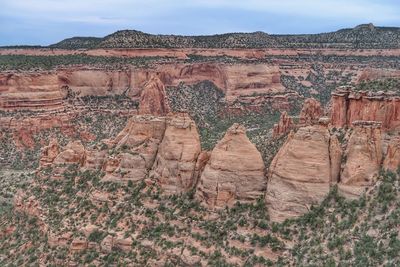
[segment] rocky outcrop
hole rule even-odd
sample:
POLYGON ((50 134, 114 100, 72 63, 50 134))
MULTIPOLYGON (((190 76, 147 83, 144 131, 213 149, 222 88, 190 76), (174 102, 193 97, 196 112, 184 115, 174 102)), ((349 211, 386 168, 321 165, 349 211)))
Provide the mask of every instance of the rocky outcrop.
POLYGON ((156 159, 151 172, 150 177, 156 180, 159 185, 168 193, 174 194, 189 191, 195 186, 197 181, 196 172, 196 161, 201 151, 200 140, 196 125, 189 115, 184 113, 179 113, 168 117, 166 129, 163 139, 159 147, 156 159))
POLYGON ((58 86, 58 81, 57 77, 54 73, 45 72, 41 73, 0 73, 0 110, 37 110, 41 109, 52 110, 63 108, 64 105, 63 100, 65 96, 58 86))
POLYGON ((139 114, 148 114, 161 116, 167 114, 169 110, 165 91, 165 87, 161 80, 156 76, 152 76, 145 84, 140 97, 139 114))
POLYGON ((400 138, 399 136, 396 136, 392 137, 388 145, 388 146, 385 158, 383 165, 384 169, 389 170, 393 172, 397 172, 397 171, 400 166, 400 138))
POLYGON ((107 153, 107 151, 108 150, 97 147, 89 149, 90 148, 86 149, 86 155, 85 160, 83 166, 85 169, 94 170, 100 170, 102 167, 105 161, 107 153))
POLYGON ((288 115, 286 111, 283 111, 281 115, 278 124, 274 124, 273 131, 273 138, 278 138, 288 133, 292 128, 294 126, 292 118, 288 115))
POLYGON ((313 98, 310 98, 306 99, 303 105, 301 112, 300 111, 299 123, 303 125, 310 125, 314 124, 319 121, 318 120, 323 114, 323 110, 320 102, 313 98))
POLYGON ((383 92, 374 93, 368 92, 354 92, 349 89, 340 89, 332 93, 332 104, 331 117, 332 125, 336 127, 351 127, 354 121, 373 121, 382 122, 382 130, 392 130, 400 126, 400 98, 383 92))
POLYGON ((60 70, 57 73, 58 84, 59 88, 67 87, 74 93, 82 97, 83 96, 91 95, 100 96, 120 94, 124 93, 128 89, 130 88, 131 70, 118 70, 96 69, 79 69, 69 68, 60 70))
POLYGON ((246 128, 237 124, 233 124, 228 130, 224 137, 218 143, 212 151, 210 158, 200 178, 197 188, 196 197, 211 207, 219 208, 232 205, 236 201, 253 201, 262 196, 266 186, 266 180, 264 174, 264 164, 261 155, 250 141, 246 135, 246 128))
POLYGON ((341 151, 339 143, 335 136, 331 137, 326 126, 320 125, 300 127, 296 133, 292 132, 273 160, 270 167, 266 197, 266 201, 270 216, 272 221, 282 221, 287 218, 295 217, 303 214, 307 212, 311 205, 320 203, 329 191, 330 185, 337 182, 339 178, 340 163, 341 151))
POLYGON ((103 179, 105 180, 120 181, 128 181, 126 180, 138 181, 144 179, 153 165, 158 149, 164 135, 166 124, 164 117, 142 116, 133 116, 128 122, 126 126, 116 138, 112 140, 113 148, 110 152, 111 155, 106 159, 103 169, 106 173, 103 179))
POLYGON ((85 155, 85 149, 80 140, 77 141, 73 141, 68 143, 61 153, 60 152, 54 160, 55 165, 56 164, 77 164, 81 166, 82 166, 84 161, 85 155))
POLYGON ((58 142, 56 138, 52 138, 49 143, 49 145, 42 148, 41 150, 41 154, 39 164, 39 168, 44 168, 50 166, 53 162, 59 153, 59 146, 58 142))
POLYGON ((382 137, 380 123, 372 122, 354 122, 353 124, 354 128, 348 142, 344 157, 346 160, 341 175, 339 187, 343 194, 349 197, 358 196, 363 193, 365 188, 373 185, 376 181, 382 162, 382 137))
POLYGON ((69 166, 73 165, 77 165, 78 167, 82 167, 84 163, 86 154, 85 153, 85 149, 83 145, 80 140, 74 141, 68 143, 63 149, 56 157, 53 162, 53 166, 52 177, 56 179, 62 178, 65 171, 69 166))

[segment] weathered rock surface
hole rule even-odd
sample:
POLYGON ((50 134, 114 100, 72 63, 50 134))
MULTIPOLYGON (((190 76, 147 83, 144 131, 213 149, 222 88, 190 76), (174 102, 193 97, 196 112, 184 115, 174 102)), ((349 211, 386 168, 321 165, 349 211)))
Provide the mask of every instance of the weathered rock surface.
POLYGON ((80 167, 82 167, 84 163, 85 159, 85 149, 83 145, 80 140, 76 141, 69 142, 57 156, 53 162, 53 166, 52 177, 57 179, 63 177, 63 173, 70 165, 75 164, 80 167))
POLYGON ((73 141, 68 143, 65 147, 62 152, 58 154, 54 161, 55 164, 77 164, 81 166, 82 166, 84 161, 85 155, 85 149, 80 140, 76 141, 73 141))
POLYGON ((400 166, 400 137, 398 136, 394 136, 396 137, 392 137, 389 143, 383 165, 384 169, 392 171, 392 172, 396 172, 400 166))
POLYGON ((317 125, 313 126, 300 127, 296 133, 292 132, 273 160, 270 167, 266 197, 266 201, 270 216, 272 221, 282 221, 287 218, 295 217, 306 213, 312 204, 317 204, 322 201, 329 191, 330 184, 338 182, 340 166, 340 160, 341 150, 336 137, 331 137, 328 130, 325 126, 317 125))
POLYGON ((96 170, 100 170, 104 164, 107 154, 107 150, 96 147, 97 148, 86 149, 86 155, 85 160, 83 166, 85 169, 96 170))
POLYGON ((227 205, 231 205, 236 201, 253 201, 262 196, 266 186, 266 181, 264 173, 265 167, 261 155, 250 141, 246 135, 246 128, 237 124, 230 127, 222 140, 220 140, 211 153, 210 158, 202 174, 198 184, 196 194, 197 198, 203 201, 211 207, 221 208, 227 205))
POLYGON ((42 148, 41 151, 41 155, 39 163, 39 168, 44 168, 50 166, 53 162, 59 153, 59 145, 57 139, 53 138, 52 138, 49 143, 49 145, 42 148))
POLYGON ((166 124, 164 117, 142 116, 135 116, 130 119, 126 126, 121 132, 112 142, 115 145, 113 151, 104 164, 103 169, 106 173, 104 180, 122 181, 127 180, 138 181, 144 179, 153 164, 160 144, 164 135, 166 124))
POLYGON ((392 130, 400 126, 400 98, 395 96, 390 95, 383 93, 353 92, 347 89, 341 89, 332 93, 332 106, 331 117, 332 125, 336 127, 344 127, 346 126, 351 127, 354 121, 373 121, 382 122, 382 130, 392 130))
POLYGON ((309 98, 305 100, 304 104, 300 113, 299 122, 299 123, 305 125, 303 124, 309 125, 314 124, 319 121, 318 120, 323 114, 323 109, 320 102, 313 98, 309 98))
POLYGON ((140 97, 139 114, 146 114, 162 116, 167 114, 169 110, 165 91, 165 87, 161 80, 157 76, 153 75, 145 84, 140 97))
POLYGON ((274 125, 273 130, 273 138, 279 138, 279 137, 284 135, 290 131, 294 125, 293 126, 293 121, 291 117, 288 115, 286 111, 283 111, 281 115, 278 123, 274 125))
POLYGON ((196 172, 196 165, 197 159, 201 151, 200 140, 196 125, 189 115, 184 113, 168 116, 166 130, 163 139, 159 147, 156 159, 151 172, 150 177, 154 178, 161 187, 168 193, 174 194, 189 191, 195 186, 197 181, 196 172))
POLYGON ((345 154, 346 161, 343 167, 340 180, 339 188, 342 193, 348 197, 359 196, 364 191, 365 187, 372 186, 376 181, 382 162, 383 155, 382 154, 382 137, 380 124, 376 124, 376 122, 355 122, 353 130, 348 142, 345 154))

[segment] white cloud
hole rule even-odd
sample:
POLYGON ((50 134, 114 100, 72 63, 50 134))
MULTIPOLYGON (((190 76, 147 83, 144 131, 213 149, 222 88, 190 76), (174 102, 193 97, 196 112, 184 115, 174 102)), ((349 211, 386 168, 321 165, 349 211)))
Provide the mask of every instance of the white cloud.
MULTIPOLYGON (((122 19, 147 18, 155 18, 159 15, 176 11, 192 8, 237 9, 247 11, 263 12, 277 14, 291 15, 330 19, 360 19, 378 21, 383 21, 400 20, 400 9, 387 1, 357 0, 244 0, 197 0, 183 1, 173 0, 171 1, 161 0, 62 0, 2 0, 2 9, 1 13, 13 14, 17 16, 40 17, 44 17, 61 20, 65 19, 68 20, 81 16, 94 18, 95 17, 100 18, 108 15, 122 19)), ((93 19, 93 23, 99 22, 93 19)), ((89 24, 91 19, 87 19, 89 24)))
POLYGON ((245 10, 265 12, 269 12, 277 14, 300 15, 321 18, 336 18, 371 19, 379 21, 396 20, 400 19, 399 8, 389 4, 385 4, 385 1, 352 0, 248 0, 244 1, 238 0, 200 0, 191 2, 199 6, 206 6, 212 8, 236 8, 245 10))

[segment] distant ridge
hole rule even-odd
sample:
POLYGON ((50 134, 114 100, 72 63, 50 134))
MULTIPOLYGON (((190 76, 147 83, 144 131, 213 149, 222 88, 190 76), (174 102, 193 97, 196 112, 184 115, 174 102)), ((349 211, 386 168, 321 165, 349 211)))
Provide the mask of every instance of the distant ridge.
POLYGON ((400 28, 396 27, 377 27, 372 24, 362 24, 353 28, 343 29, 334 32, 315 34, 295 34, 283 35, 277 34, 271 35, 263 32, 243 33, 231 33, 211 35, 197 36, 165 35, 156 35, 134 30, 121 30, 101 38, 91 37, 77 37, 69 38, 48 47, 53 48, 74 49, 111 48, 325 48, 356 48, 360 49, 385 48, 400 48, 400 28))

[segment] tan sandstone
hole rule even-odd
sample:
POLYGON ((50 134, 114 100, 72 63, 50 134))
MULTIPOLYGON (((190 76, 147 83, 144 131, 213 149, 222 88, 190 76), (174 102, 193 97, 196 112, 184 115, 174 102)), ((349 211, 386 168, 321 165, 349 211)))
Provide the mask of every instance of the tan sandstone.
POLYGON ((188 114, 183 113, 179 113, 168 117, 166 129, 163 139, 159 147, 156 159, 150 176, 156 180, 166 193, 170 193, 172 194, 186 192, 190 190, 195 186, 197 181, 196 172, 196 164, 197 158, 201 152, 200 139, 195 123, 188 114))
POLYGON ((197 198, 209 205, 209 206, 218 208, 232 205, 236 201, 241 201, 246 202, 255 200, 262 196, 266 186, 266 181, 264 173, 265 167, 261 155, 250 141, 246 135, 246 130, 242 125, 234 124, 228 130, 224 137, 218 143, 212 151, 210 158, 202 174, 198 185, 196 194, 197 198))
POLYGON ((339 143, 335 136, 331 137, 327 128, 322 125, 317 125, 313 126, 300 127, 296 133, 292 132, 273 160, 270 167, 266 197, 266 201, 270 216, 272 221, 282 221, 288 218, 296 217, 305 213, 310 209, 311 205, 320 203, 328 193, 332 183, 337 183, 339 174, 341 151, 339 143))

